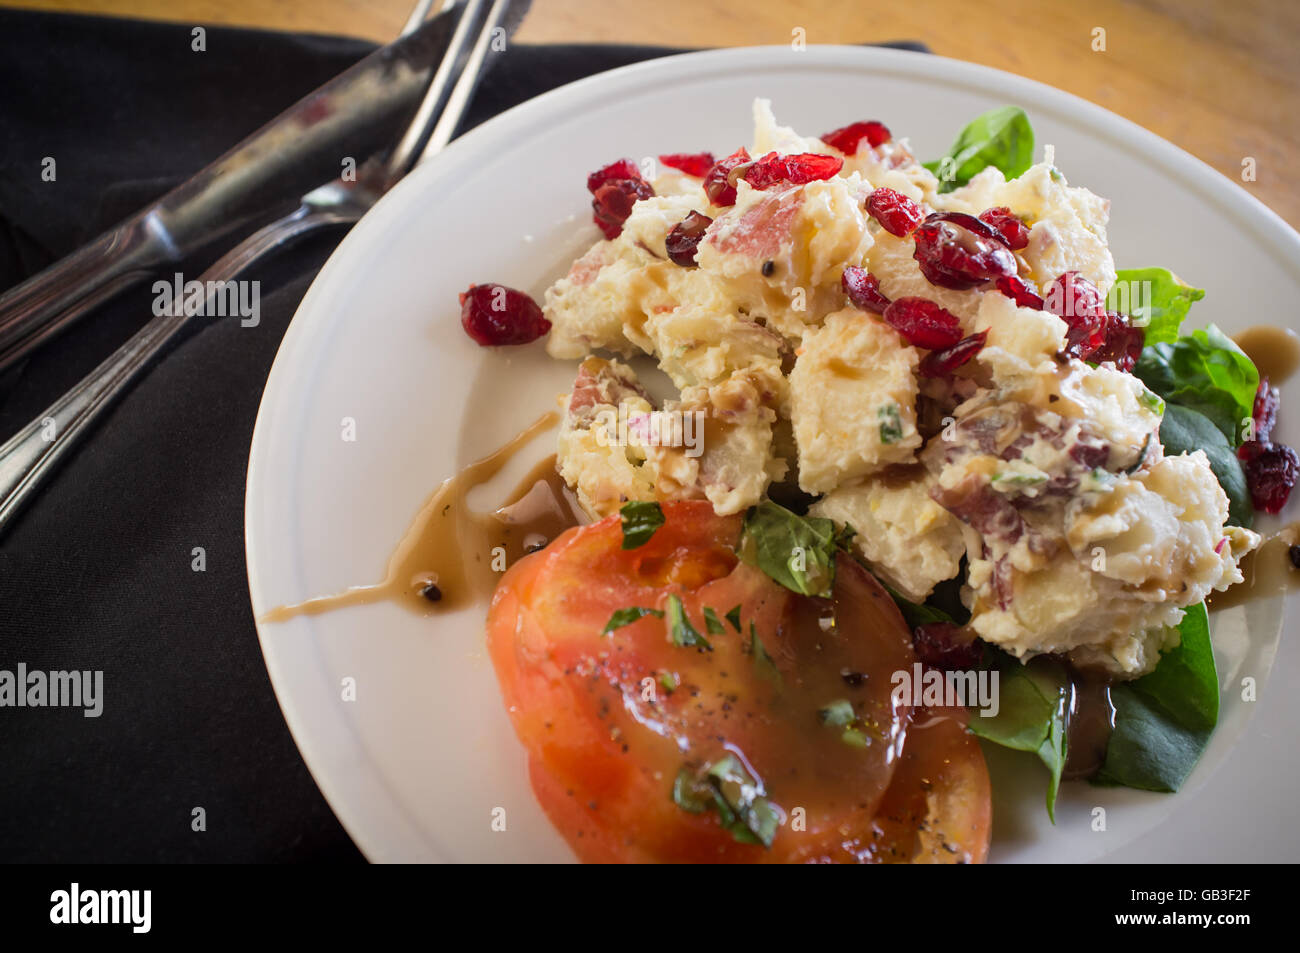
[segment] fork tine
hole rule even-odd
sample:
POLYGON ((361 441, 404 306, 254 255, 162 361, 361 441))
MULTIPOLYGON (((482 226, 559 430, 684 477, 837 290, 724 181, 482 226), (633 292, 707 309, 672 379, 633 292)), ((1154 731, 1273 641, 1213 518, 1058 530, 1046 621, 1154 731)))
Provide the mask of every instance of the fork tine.
POLYGON ((408 172, 419 158, 423 146, 449 98, 453 81, 464 67, 468 65, 472 40, 471 31, 486 0, 465 0, 453 36, 417 110, 386 164, 385 173, 389 185, 408 172))
POLYGON ((511 0, 495 0, 479 33, 475 45, 438 121, 421 153, 423 159, 440 151, 449 143, 465 112, 484 71, 484 64, 494 30, 503 24, 511 4, 511 0))

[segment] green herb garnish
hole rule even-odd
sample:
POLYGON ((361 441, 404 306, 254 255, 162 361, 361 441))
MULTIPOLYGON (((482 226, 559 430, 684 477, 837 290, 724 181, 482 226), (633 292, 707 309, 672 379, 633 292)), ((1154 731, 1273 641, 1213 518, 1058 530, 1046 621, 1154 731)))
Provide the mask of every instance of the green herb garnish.
POLYGON ((891 403, 880 407, 877 411, 877 418, 879 422, 879 436, 882 444, 894 444, 903 438, 903 426, 898 405, 891 403))
POLYGON ((819 517, 801 517, 775 503, 765 500, 750 510, 746 517, 738 553, 742 561, 755 566, 782 585, 798 594, 830 598, 833 588, 837 537, 833 521, 819 517))
POLYGON ((756 633, 755 625, 751 619, 750 626, 750 651, 754 658, 756 668, 760 676, 770 681, 779 688, 782 681, 781 673, 756 633))
POLYGON ((606 635, 617 629, 630 624, 646 616, 653 616, 661 618, 665 615, 662 611, 657 609, 635 606, 618 609, 614 611, 609 621, 602 631, 601 635, 606 635))
POLYGON ((818 719, 824 725, 835 727, 844 727, 853 723, 856 718, 852 703, 847 699, 840 698, 833 701, 824 707, 818 710, 818 719))
POLYGON ((684 766, 673 781, 672 798, 678 806, 691 813, 703 813, 711 808, 716 810, 722 825, 736 841, 770 847, 782 819, 782 811, 767 798, 761 780, 753 777, 735 755, 729 754, 715 762, 705 765, 699 771, 684 766))
POLYGON ((643 546, 666 521, 660 503, 651 501, 629 501, 620 508, 623 536, 622 549, 628 550, 643 546))
POLYGON ((686 614, 682 601, 678 595, 674 594, 668 596, 667 610, 671 642, 680 647, 696 647, 703 651, 712 651, 712 644, 694 628, 686 614))

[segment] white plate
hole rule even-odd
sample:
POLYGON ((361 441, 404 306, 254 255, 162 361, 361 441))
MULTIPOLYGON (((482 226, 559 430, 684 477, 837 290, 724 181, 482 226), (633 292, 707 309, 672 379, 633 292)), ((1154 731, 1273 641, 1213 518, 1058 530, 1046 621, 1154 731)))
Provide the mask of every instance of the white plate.
MULTIPOLYGON (((247 557, 254 612, 377 580, 396 540, 436 484, 535 420, 572 381, 573 366, 547 360, 539 345, 493 352, 476 347, 459 329, 456 295, 470 283, 496 281, 541 293, 598 234, 589 221, 585 174, 615 157, 704 149, 723 154, 750 140, 750 102, 757 94, 771 98, 779 120, 811 135, 862 118, 881 118, 922 156, 939 156, 970 117, 1001 103, 1021 104, 1069 179, 1112 199, 1111 247, 1120 266, 1163 265, 1208 291, 1192 323, 1217 322, 1231 332, 1251 322, 1292 321, 1300 291, 1300 237, 1240 187, 1159 138, 1096 106, 1010 74, 927 55, 871 48, 819 47, 797 52, 782 47, 705 52, 652 61, 584 80, 532 100, 475 130, 408 177, 353 230, 317 277, 286 335, 265 391, 251 451, 246 506, 247 557), (343 418, 355 420, 356 441, 342 440, 343 418)), ((484 649, 481 608, 427 620, 382 603, 258 628, 272 682, 300 750, 331 806, 363 852, 372 860, 544 861, 572 858, 537 806, 484 649), (347 678, 355 679, 356 701, 341 699, 347 678), (492 828, 504 808, 505 831, 492 828)), ((1296 860, 1300 855, 1300 763, 1291 733, 1300 716, 1300 645, 1278 641, 1284 605, 1276 598, 1217 615, 1214 626, 1224 692, 1222 721, 1207 754, 1182 792, 1174 796, 1066 785, 1053 829, 1041 804, 1045 774, 1028 758, 989 757, 995 779, 994 860, 1296 860), (1242 702, 1240 680, 1255 677, 1260 700, 1242 702), (1105 809, 1105 831, 1095 831, 1096 807, 1105 809)), ((497 485, 504 488, 552 447, 549 433, 497 485)))

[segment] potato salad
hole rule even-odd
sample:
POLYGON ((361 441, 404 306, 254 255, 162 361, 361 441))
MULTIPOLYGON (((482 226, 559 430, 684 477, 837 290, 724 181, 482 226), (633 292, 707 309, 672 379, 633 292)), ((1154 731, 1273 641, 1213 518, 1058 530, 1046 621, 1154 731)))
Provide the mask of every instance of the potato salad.
POLYGON ((1144 342, 1144 323, 1107 306, 1118 276, 1107 242, 1108 201, 1068 182, 1051 152, 1012 178, 992 164, 950 189, 952 167, 930 170, 879 123, 863 123, 814 139, 777 123, 767 100, 755 101, 753 146, 718 162, 665 155, 650 179, 630 160, 595 172, 589 183, 605 235, 544 295, 550 355, 580 362, 558 442, 558 468, 592 518, 608 517, 629 501, 707 500, 719 516, 740 513, 768 498, 806 501, 807 512, 853 528, 852 547, 867 567, 904 599, 923 604, 944 581, 957 580, 973 633, 1023 661, 1048 652, 1129 679, 1149 672, 1176 641, 1184 610, 1243 579, 1237 563, 1260 539, 1230 518, 1229 500, 1204 450, 1170 449, 1159 437, 1166 401, 1132 372, 1144 342), (633 359, 647 356, 668 376, 677 394, 656 402, 638 379, 633 359), (699 440, 661 439, 669 421, 699 423, 699 440))

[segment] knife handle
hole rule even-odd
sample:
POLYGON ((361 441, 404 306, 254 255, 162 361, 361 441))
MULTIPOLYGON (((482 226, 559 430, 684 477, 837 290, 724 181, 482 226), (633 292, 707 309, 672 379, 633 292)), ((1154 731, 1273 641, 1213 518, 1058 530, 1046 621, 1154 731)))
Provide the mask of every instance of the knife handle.
MULTIPOLYGON (((0 446, 0 533, 6 527, 75 445, 126 390, 139 374, 181 336, 182 332, 196 326, 198 315, 181 306, 150 319, 142 328, 63 397, 0 446)), ((360 205, 319 210, 305 206, 254 233, 211 266, 198 280, 205 288, 233 280, 260 257, 322 227, 353 224, 365 209, 360 205)))
POLYGON ((163 242, 150 232, 148 216, 129 220, 36 275, 0 295, 0 370, 12 365, 41 343, 59 332, 91 309, 108 300, 146 276, 157 266, 170 258, 163 242))

